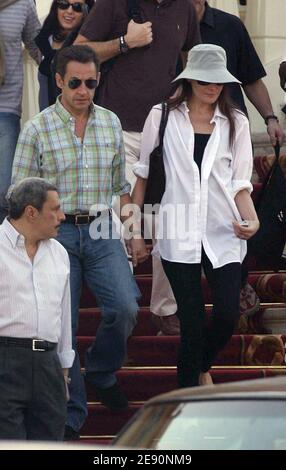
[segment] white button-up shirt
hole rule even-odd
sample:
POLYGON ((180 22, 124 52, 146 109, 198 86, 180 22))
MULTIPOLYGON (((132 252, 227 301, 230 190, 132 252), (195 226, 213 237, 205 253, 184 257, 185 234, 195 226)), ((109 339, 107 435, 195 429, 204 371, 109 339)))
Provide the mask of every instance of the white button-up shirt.
POLYGON ((41 241, 32 263, 26 251, 24 238, 6 218, 0 228, 0 336, 41 339, 52 342, 58 343, 58 354, 62 368, 69 368, 73 365, 74 355, 71 344, 71 308, 69 274, 70 270, 68 254, 61 244, 53 239, 41 241))
MULTIPOLYGON (((252 191, 251 179, 253 158, 248 119, 240 111, 235 111, 235 139, 231 149, 229 145, 229 120, 216 108, 211 122, 215 125, 204 152, 201 169, 201 179, 198 167, 194 159, 194 130, 189 118, 187 105, 184 101, 178 108, 170 111, 164 137, 164 146, 163 155, 166 174, 166 189, 161 202, 158 222, 157 243, 153 254, 159 253, 162 258, 173 262, 194 263, 201 263, 201 252, 203 247, 214 268, 217 268, 229 263, 242 261, 246 253, 246 242, 236 237, 232 224, 233 220, 242 220, 235 203, 234 198, 238 192, 244 189, 252 191)), ((161 116, 161 105, 156 105, 151 111, 143 128, 140 159, 133 167, 134 174, 143 178, 148 178, 150 153, 159 143, 158 135, 161 116)))

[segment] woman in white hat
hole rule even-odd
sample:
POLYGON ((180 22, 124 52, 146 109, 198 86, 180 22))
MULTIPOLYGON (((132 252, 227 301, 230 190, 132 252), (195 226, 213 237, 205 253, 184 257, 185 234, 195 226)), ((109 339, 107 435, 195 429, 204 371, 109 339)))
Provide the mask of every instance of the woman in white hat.
MULTIPOLYGON (((177 303, 181 334, 177 366, 178 386, 183 387, 211 383, 209 370, 214 359, 232 336, 239 311, 239 300, 241 276, 241 265, 246 253, 246 241, 259 229, 259 223, 251 198, 252 150, 248 120, 244 114, 233 107, 228 97, 226 84, 239 81, 227 71, 225 50, 218 45, 200 44, 190 50, 186 67, 176 79, 182 81, 179 93, 168 102, 170 110, 163 143, 163 154, 166 177, 166 185, 159 213, 157 243, 152 253, 161 257, 163 267, 171 285, 177 303), (202 267, 212 292, 213 308, 211 320, 206 323, 201 278, 202 267)), ((149 155, 157 145, 162 106, 158 105, 152 109, 146 121, 143 132, 140 161, 133 168, 138 178, 133 194, 133 201, 142 207, 149 169, 149 155)))

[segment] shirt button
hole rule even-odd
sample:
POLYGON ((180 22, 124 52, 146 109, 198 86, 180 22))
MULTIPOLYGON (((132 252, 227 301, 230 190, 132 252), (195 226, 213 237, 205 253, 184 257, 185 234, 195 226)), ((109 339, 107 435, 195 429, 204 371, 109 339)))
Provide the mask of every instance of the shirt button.
POLYGON ((86 185, 86 189, 90 188, 89 187, 89 185, 86 185))
POLYGON ((87 163, 85 166, 85 168, 88 168, 89 167, 87 163))

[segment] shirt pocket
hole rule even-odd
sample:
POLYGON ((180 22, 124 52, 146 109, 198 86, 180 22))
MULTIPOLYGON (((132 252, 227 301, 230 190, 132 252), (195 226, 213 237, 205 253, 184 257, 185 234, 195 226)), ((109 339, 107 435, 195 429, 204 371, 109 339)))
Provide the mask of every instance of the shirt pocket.
POLYGON ((76 150, 69 146, 65 148, 62 146, 53 146, 52 150, 44 151, 42 156, 40 156, 38 164, 43 176, 48 178, 52 176, 57 176, 64 173, 68 171, 76 170, 77 163, 78 159, 76 150))
POLYGON ((41 298, 37 300, 43 302, 43 307, 49 311, 52 319, 55 313, 56 314, 60 313, 61 311, 62 302, 67 280, 67 274, 63 272, 64 273, 46 273, 41 276, 41 280, 39 282, 39 291, 41 294, 41 298))

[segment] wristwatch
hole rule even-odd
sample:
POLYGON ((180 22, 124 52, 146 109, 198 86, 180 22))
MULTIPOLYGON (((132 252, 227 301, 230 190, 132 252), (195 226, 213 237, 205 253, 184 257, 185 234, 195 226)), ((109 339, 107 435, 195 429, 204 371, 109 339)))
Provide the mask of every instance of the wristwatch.
POLYGON ((279 120, 277 116, 273 114, 269 115, 264 118, 264 123, 265 121, 266 126, 268 126, 268 123, 270 119, 273 119, 277 121, 278 123, 279 121, 279 120))
POLYGON ((120 52, 124 54, 124 53, 128 52, 129 48, 124 38, 124 36, 120 36, 119 39, 119 44, 120 52))

